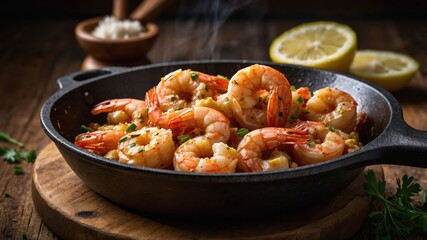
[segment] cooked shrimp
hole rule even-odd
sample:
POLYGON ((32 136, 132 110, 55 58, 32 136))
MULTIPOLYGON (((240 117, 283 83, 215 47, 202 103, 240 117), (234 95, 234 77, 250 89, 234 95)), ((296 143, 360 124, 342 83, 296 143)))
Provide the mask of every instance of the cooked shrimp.
POLYGON ((180 129, 183 131, 196 131, 199 135, 185 142, 179 146, 174 155, 174 164, 175 170, 182 171, 194 171, 198 172, 225 173, 234 172, 238 156, 236 150, 222 143, 227 142, 230 136, 230 127, 228 119, 220 112, 214 109, 205 107, 194 107, 185 110, 169 122, 169 127, 174 130, 180 129))
POLYGON ((148 121, 148 109, 145 102, 141 100, 129 98, 122 98, 120 99, 113 99, 104 101, 95 105, 91 111, 92 114, 95 115, 106 112, 110 114, 107 117, 107 122, 110 124, 116 124, 126 122, 131 122, 135 124, 137 130, 147 125, 148 121))
POLYGON ((200 134, 208 139, 212 144, 218 142, 227 142, 230 136, 230 129, 229 120, 220 112, 214 109, 205 107, 192 107, 184 110, 177 116, 172 119, 169 123, 169 128, 173 130, 181 130, 185 131, 197 129, 200 134))
POLYGON ((322 162, 328 160, 341 156, 344 152, 345 148, 345 141, 339 134, 335 132, 336 130, 320 122, 303 121, 294 126, 294 129, 302 130, 307 131, 310 135, 310 139, 307 143, 303 144, 296 144, 292 146, 292 152, 294 156, 296 161, 301 165, 305 165, 322 162))
POLYGON ((119 141, 126 133, 122 130, 115 130, 111 129, 109 130, 99 130, 91 132, 83 133, 76 136, 75 141, 75 145, 98 154, 100 155, 104 155, 111 150, 118 148, 119 141))
POLYGON ((200 137, 192 138, 179 146, 174 155, 174 169, 178 171, 189 172, 219 173, 231 173, 235 172, 239 156, 237 152, 234 148, 227 146, 227 144, 221 142, 212 144, 211 140, 203 136, 198 136, 200 137))
POLYGON ((265 171, 270 168, 268 165, 263 164, 263 153, 268 150, 272 150, 285 145, 300 144, 306 143, 309 136, 307 132, 299 130, 283 128, 268 127, 254 130, 245 135, 239 144, 237 150, 239 152, 240 158, 237 167, 240 171, 249 172, 254 172, 265 171))
POLYGON ((304 111, 306 120, 322 122, 326 125, 331 126, 337 129, 339 129, 347 133, 351 132, 355 127, 357 123, 357 104, 355 100, 347 93, 338 89, 326 87, 322 89, 315 91, 313 97, 308 100, 304 111))
POLYGON ((171 109, 165 112, 161 110, 156 91, 155 87, 147 91, 145 100, 149 109, 149 119, 152 125, 157 126, 161 128, 168 128, 169 122, 180 113, 184 110, 183 109, 179 110, 177 110, 171 109))
POLYGON ((210 75, 196 71, 179 69, 164 76, 156 87, 157 98, 158 98, 160 109, 164 112, 170 109, 177 109, 192 107, 197 100, 209 97, 214 97, 217 93, 217 91, 227 91, 228 83, 227 79, 210 75))
POLYGON ((275 127, 284 127, 291 107, 291 95, 290 84, 284 75, 271 67, 256 64, 239 70, 230 80, 226 99, 228 100, 233 113, 234 118, 238 121, 240 125, 251 130, 268 126, 275 127))
POLYGON ((157 168, 167 168, 171 166, 175 149, 175 144, 174 144, 171 131, 166 129, 161 129, 154 127, 145 127, 136 131, 129 133, 121 138, 118 147, 118 157, 120 162, 136 165, 157 168))
POLYGON ((299 119, 300 116, 303 112, 303 110, 306 104, 307 100, 311 98, 311 94, 308 88, 306 87, 300 87, 300 88, 293 90, 292 91, 292 102, 290 111, 289 115, 288 124, 290 125, 299 119))

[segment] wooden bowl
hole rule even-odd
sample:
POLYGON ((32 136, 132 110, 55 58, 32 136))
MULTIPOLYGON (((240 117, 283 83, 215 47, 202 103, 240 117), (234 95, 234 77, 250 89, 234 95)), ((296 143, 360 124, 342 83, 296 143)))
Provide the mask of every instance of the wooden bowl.
POLYGON ((127 61, 136 60, 143 57, 145 58, 147 53, 153 45, 158 34, 158 26, 154 23, 148 23, 145 25, 146 31, 139 34, 139 35, 130 37, 125 39, 103 39, 95 37, 92 33, 95 28, 101 19, 99 16, 98 18, 94 18, 83 21, 78 24, 75 29, 75 35, 80 46, 90 55, 97 59, 107 61, 127 61))

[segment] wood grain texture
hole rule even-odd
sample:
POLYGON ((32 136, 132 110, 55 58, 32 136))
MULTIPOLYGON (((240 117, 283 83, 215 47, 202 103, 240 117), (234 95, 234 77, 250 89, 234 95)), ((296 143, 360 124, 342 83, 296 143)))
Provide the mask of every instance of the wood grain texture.
MULTIPOLYGON (((78 46, 74 36, 74 27, 81 19, 56 18, 52 19, 32 18, 0 19, 0 130, 6 132, 27 144, 26 149, 35 149, 39 152, 51 142, 40 127, 39 112, 45 100, 57 90, 57 78, 79 70, 86 55, 78 46)), ((268 61, 268 48, 271 41, 283 31, 295 25, 312 19, 292 18, 292 16, 283 16, 283 18, 267 19, 238 19, 220 22, 176 22, 172 19, 166 19, 158 22, 160 29, 159 37, 148 56, 152 63, 183 60, 212 59, 247 59, 268 61), (217 32, 207 31, 216 26, 217 32)), ((427 130, 427 40, 427 21, 416 19, 363 19, 356 16, 349 19, 328 17, 329 20, 336 20, 349 25, 357 32, 359 49, 369 49, 391 50, 409 54, 420 62, 420 72, 407 87, 394 94, 402 105, 405 120, 414 128, 427 130)), ((0 159, 0 239, 21 239, 21 232, 25 232, 28 239, 57 239, 58 237, 45 225, 35 209, 31 197, 31 177, 34 165, 24 163, 20 164, 24 170, 24 175, 18 176, 13 174, 13 167, 0 159), (11 196, 5 198, 5 193, 11 196)), ((391 187, 395 182, 395 178, 407 173, 415 177, 427 191, 427 169, 396 166, 386 166, 390 169, 385 172, 387 182, 391 187)))
MULTIPOLYGON (((230 220, 223 219, 209 220, 203 219, 182 221, 182 219, 164 219, 134 214, 124 210, 98 195, 90 189, 75 175, 57 150, 54 144, 50 143, 40 154, 38 160, 34 166, 32 195, 37 211, 47 225, 64 239, 91 239, 112 237, 122 239, 229 239, 282 239, 286 238, 299 239, 335 238, 340 239, 346 239, 352 236, 362 225, 369 209, 370 199, 363 191, 364 176, 360 175, 356 180, 334 198, 327 201, 320 201, 315 205, 308 206, 302 211, 295 213, 261 218, 230 220)), ((382 167, 372 165, 370 168, 376 170, 379 179, 383 179, 382 167)))

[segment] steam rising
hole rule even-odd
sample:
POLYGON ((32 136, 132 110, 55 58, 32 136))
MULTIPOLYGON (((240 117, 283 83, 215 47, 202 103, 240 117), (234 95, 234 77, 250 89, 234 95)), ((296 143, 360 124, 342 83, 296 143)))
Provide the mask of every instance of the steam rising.
MULTIPOLYGON (((166 40, 171 42, 164 45, 170 48, 164 50, 163 62, 187 60, 216 59, 221 58, 220 51, 216 51, 218 47, 216 44, 217 40, 220 36, 220 29, 228 18, 234 11, 255 1, 251 0, 231 0, 227 1, 215 0, 210 1, 191 1, 191 6, 188 1, 180 1, 177 17, 174 29, 164 29, 174 38, 166 40)), ((240 32, 236 32, 236 34, 245 34, 249 36, 253 35, 253 27, 248 28, 247 24, 253 24, 253 17, 249 23, 243 24, 240 32)), ((238 47, 239 43, 239 38, 234 38, 229 41, 226 46, 220 46, 225 48, 232 47, 238 47)), ((258 5, 256 10, 262 15, 266 8, 258 5)), ((227 58, 237 58, 232 56, 227 58)))

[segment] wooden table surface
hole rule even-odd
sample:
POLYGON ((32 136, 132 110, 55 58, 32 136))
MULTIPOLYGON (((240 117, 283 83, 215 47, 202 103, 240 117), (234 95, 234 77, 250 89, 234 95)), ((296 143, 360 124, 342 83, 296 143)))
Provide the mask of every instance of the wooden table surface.
MULTIPOLYGON (((0 130, 5 132, 25 143, 27 149, 36 149, 39 153, 50 141, 41 128, 39 114, 42 105, 57 89, 56 79, 75 71, 79 71, 82 61, 86 55, 77 44, 74 35, 74 28, 80 19, 14 19, 0 21, 0 130)), ((220 27, 208 22, 195 24, 183 22, 179 23, 168 19, 156 21, 160 27, 160 34, 148 57, 154 63, 183 60, 214 59, 247 59, 269 61, 268 50, 271 40, 285 30, 305 20, 265 19, 261 21, 235 19, 227 21, 220 27), (212 27, 217 28, 218 32, 209 32, 212 27)), ((340 19, 339 21, 349 25, 357 32, 359 49, 377 49, 397 51, 411 55, 420 62, 420 75, 409 86, 394 94, 402 105, 405 120, 416 129, 427 130, 427 20, 383 20, 340 19)), ((31 196, 31 185, 32 165, 25 162, 20 163, 24 170, 24 175, 14 175, 13 166, 0 159, 0 239, 19 239, 23 234, 29 239, 54 239, 58 238, 43 222, 35 210, 31 196)), ((388 182, 393 183, 393 178, 408 173, 417 177, 423 188, 427 190, 427 170, 416 168, 391 166, 399 169, 397 176, 388 176, 388 182)))

